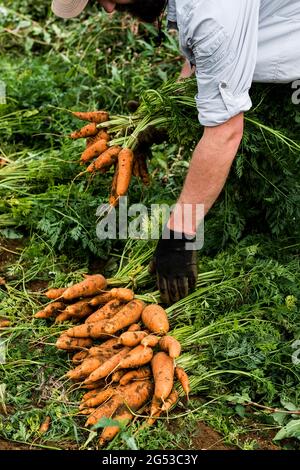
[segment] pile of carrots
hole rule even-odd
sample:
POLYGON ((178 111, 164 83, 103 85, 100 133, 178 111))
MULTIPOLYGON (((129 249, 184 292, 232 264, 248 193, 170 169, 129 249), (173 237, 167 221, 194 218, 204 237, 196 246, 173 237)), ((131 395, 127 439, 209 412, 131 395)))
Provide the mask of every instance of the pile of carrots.
POLYGON ((80 160, 81 164, 89 164, 86 171, 93 174, 97 172, 104 174, 113 166, 114 168, 114 174, 109 202, 114 207, 118 204, 119 198, 126 195, 133 175, 141 179, 144 184, 148 185, 150 181, 149 176, 146 159, 140 151, 135 153, 129 148, 122 148, 116 145, 109 146, 110 136, 105 129, 99 129, 97 126, 102 123, 108 121, 109 117, 108 113, 104 111, 95 111, 91 112, 73 112, 72 114, 79 119, 90 122, 78 131, 71 133, 70 137, 75 140, 82 138, 87 138, 86 149, 82 154, 80 160))
POLYGON ((44 294, 52 301, 44 309, 35 314, 35 318, 55 318, 55 322, 73 321, 80 324, 72 326, 62 333, 56 343, 57 348, 73 353, 72 361, 75 367, 66 374, 68 378, 76 382, 80 388, 88 390, 82 397, 79 407, 80 413, 87 416, 86 426, 94 426, 103 418, 112 418, 121 424, 103 428, 98 445, 103 446, 117 435, 122 424, 132 421, 134 416, 142 413, 148 416, 145 425, 152 425, 162 413, 166 413, 177 403, 179 396, 178 387, 174 385, 175 377, 179 381, 187 398, 190 391, 188 376, 182 368, 176 365, 176 360, 181 354, 181 344, 169 334, 169 323, 165 310, 157 304, 147 304, 136 298, 133 291, 127 288, 117 288, 107 289, 107 281, 101 274, 86 276, 83 281, 70 287, 61 289, 51 289, 44 294))

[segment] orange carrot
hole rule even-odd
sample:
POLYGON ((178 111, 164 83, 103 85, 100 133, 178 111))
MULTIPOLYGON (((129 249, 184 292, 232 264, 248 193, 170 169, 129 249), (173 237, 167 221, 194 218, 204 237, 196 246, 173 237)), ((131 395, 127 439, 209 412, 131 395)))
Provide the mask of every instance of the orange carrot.
POLYGON ((116 395, 118 395, 122 398, 124 403, 128 405, 131 410, 136 411, 142 407, 148 400, 153 392, 153 385, 151 381, 147 379, 139 380, 132 382, 125 386, 120 386, 116 388, 116 395))
POLYGON ((73 116, 74 116, 81 120, 86 121, 87 121, 98 124, 104 122, 108 121, 109 117, 109 114, 105 111, 94 111, 92 112, 72 112, 73 116))
POLYGON ((89 355, 92 356, 98 356, 100 353, 100 356, 103 352, 113 350, 114 347, 118 345, 118 338, 112 338, 102 343, 101 345, 95 346, 89 349, 89 355))
POLYGON ((113 417, 114 420, 119 422, 121 424, 119 425, 109 426, 105 427, 103 430, 99 439, 99 446, 103 446, 108 442, 112 440, 118 433, 120 431, 120 425, 121 425, 124 426, 124 424, 132 420, 134 415, 133 415, 125 405, 121 405, 116 411, 113 417))
POLYGON ((151 347, 155 347, 158 343, 160 338, 152 334, 148 335, 144 338, 142 339, 141 344, 141 345, 151 347))
MULTIPOLYGON (((87 167, 86 171, 92 173, 98 171, 102 172, 103 174, 106 170, 106 169, 113 165, 117 158, 120 151, 120 147, 116 146, 113 146, 98 153, 98 155, 94 155, 94 157, 98 156, 98 158, 87 167)), ((87 152, 93 148, 91 147, 85 152, 87 152)))
POLYGON ((118 312, 114 316, 114 317, 107 321, 105 326, 105 330, 107 334, 114 334, 118 331, 132 324, 137 322, 140 318, 144 307, 144 303, 140 300, 135 299, 127 304, 118 312))
POLYGON ((142 346, 143 345, 138 345, 128 353, 124 359, 122 359, 119 365, 120 368, 134 368, 142 366, 150 362, 153 356, 153 351, 151 348, 142 346))
POLYGON ((105 360, 101 359, 102 358, 93 357, 89 358, 89 357, 83 361, 80 365, 73 369, 68 371, 66 375, 69 378, 73 380, 77 380, 88 376, 95 370, 102 365, 105 360))
POLYGON ((49 290, 44 294, 48 299, 53 300, 57 300, 55 299, 60 298, 66 289, 67 288, 53 288, 49 290))
POLYGON ((107 150, 107 141, 104 139, 102 139, 97 141, 93 144, 88 147, 81 155, 80 160, 81 163, 86 163, 97 157, 107 150))
POLYGON ((92 298, 89 302, 89 304, 93 307, 98 307, 99 305, 103 305, 112 300, 114 300, 113 299, 109 290, 108 292, 104 292, 92 298))
POLYGON ((94 408, 86 408, 82 410, 78 413, 81 415, 89 416, 90 415, 96 411, 96 409, 94 408))
POLYGON ((146 306, 142 313, 142 320, 145 326, 152 332, 158 334, 166 334, 169 330, 169 324, 166 312, 161 306, 155 304, 151 304, 146 306))
POLYGON ((89 400, 89 399, 94 397, 100 392, 101 392, 102 389, 100 388, 96 389, 94 389, 87 392, 82 396, 81 402, 83 403, 85 401, 89 400))
POLYGON ((88 356, 88 351, 80 351, 76 353, 75 353, 72 359, 73 364, 81 364, 84 359, 88 356))
POLYGON ((188 375, 186 373, 182 367, 176 366, 175 369, 175 374, 177 378, 181 384, 184 391, 186 395, 187 400, 189 399, 190 387, 188 375))
POLYGON ((113 299, 107 303, 101 308, 97 310, 91 315, 86 319, 85 323, 94 323, 103 320, 109 319, 113 317, 121 308, 121 301, 117 300, 118 299, 113 299))
POLYGON ((44 318, 42 319, 48 318, 53 316, 57 313, 65 309, 65 305, 63 302, 57 301, 49 304, 42 310, 38 312, 33 316, 36 318, 44 318))
POLYGON ((50 428, 51 420, 50 416, 46 416, 45 420, 44 420, 39 429, 39 433, 41 434, 45 434, 49 429, 50 428))
POLYGON ((100 380, 100 381, 89 383, 91 384, 86 384, 83 382, 80 383, 79 387, 82 388, 86 389, 91 391, 99 389, 104 389, 102 388, 106 385, 103 380, 100 380))
POLYGON ((130 350, 129 348, 125 347, 116 354, 109 359, 103 364, 89 375, 85 382, 87 384, 98 381, 99 380, 106 377, 113 371, 118 367, 122 359, 127 355, 130 350))
POLYGON ((105 278, 100 274, 88 276, 85 280, 71 287, 67 288, 63 295, 63 298, 68 301, 74 300, 79 297, 87 297, 92 296, 101 292, 107 286, 107 282, 105 278))
POLYGON ((174 405, 175 405, 178 400, 178 393, 176 389, 174 388, 173 388, 170 394, 163 404, 162 407, 162 411, 167 411, 174 405))
POLYGON ((157 352, 154 356, 151 362, 152 370, 154 378, 155 386, 155 391, 154 393, 157 398, 163 401, 169 396, 173 387, 174 377, 174 362, 166 353, 162 352, 157 352))
POLYGON ((93 137, 91 137, 87 138, 86 143, 86 148, 88 148, 90 147, 97 142, 101 140, 106 140, 107 143, 110 139, 110 137, 108 133, 104 130, 99 130, 97 134, 93 137))
POLYGON ((66 335, 72 338, 84 338, 88 337, 96 339, 102 337, 102 338, 107 336, 105 328, 107 323, 104 319, 103 321, 99 321, 94 323, 86 323, 70 328, 64 332, 66 335))
POLYGON ((82 349, 90 347, 92 344, 92 340, 89 338, 71 338, 65 335, 62 335, 57 341, 55 346, 59 349, 67 350, 82 349))
POLYGON ((87 426, 95 424, 103 417, 108 417, 113 416, 119 406, 123 404, 129 409, 133 411, 139 410, 149 399, 153 391, 153 386, 150 380, 140 380, 126 386, 116 390, 116 394, 106 403, 98 408, 90 417, 85 425, 87 426))
POLYGON ((112 297, 117 299, 123 302, 129 302, 133 300, 134 298, 134 293, 131 289, 127 288, 114 288, 110 290, 112 297))
POLYGON ((114 388, 110 387, 104 390, 103 390, 98 393, 93 397, 91 397, 83 402, 79 407, 79 409, 88 408, 93 408, 97 407, 103 403, 111 398, 116 392, 114 388))
POLYGON ((141 329, 140 325, 136 323, 132 323, 134 324, 130 325, 127 331, 132 331, 130 332, 136 331, 140 331, 141 329))
POLYGON ((82 138, 86 138, 89 137, 94 136, 98 133, 98 129, 96 123, 92 123, 85 126, 79 130, 75 131, 70 134, 70 138, 74 140, 82 138))
POLYGON ((116 383, 120 382, 121 378, 127 373, 126 370, 118 370, 112 374, 111 381, 112 383, 116 383))
POLYGON ((174 338, 170 336, 166 335, 161 338, 159 342, 159 345, 162 350, 168 353, 169 356, 173 359, 177 358, 180 356, 181 350, 181 346, 179 342, 174 338))
POLYGON ((128 302, 134 299, 134 294, 132 290, 127 288, 114 288, 109 291, 99 295, 90 300, 89 304, 95 307, 99 305, 104 304, 110 301, 115 299, 120 301, 121 302, 128 302))
POLYGON ((144 331, 137 331, 135 332, 129 331, 122 333, 119 338, 119 343, 125 346, 134 347, 141 343, 141 340, 148 334, 144 331))
POLYGON ((143 366, 145 367, 141 367, 138 369, 127 372, 120 380, 120 385, 126 385, 131 381, 135 380, 139 380, 151 377, 151 371, 149 367, 147 366, 143 366))
POLYGON ((67 306, 67 308, 63 311, 66 313, 71 317, 83 318, 89 315, 90 315, 93 310, 89 303, 91 301, 88 299, 84 299, 86 300, 82 300, 78 301, 71 305, 67 306))
POLYGON ((114 175, 112 180, 111 191, 109 199, 109 204, 114 207, 116 207, 118 203, 119 198, 118 197, 116 189, 117 187, 117 183, 119 171, 119 167, 118 162, 116 165, 115 163, 115 168, 114 175))
POLYGON ((70 318, 69 314, 64 311, 58 315, 55 319, 55 324, 58 324, 64 322, 68 320, 70 320, 71 316, 70 318))
POLYGON ((132 174, 132 170, 133 160, 134 156, 132 150, 128 148, 123 148, 120 152, 118 157, 119 171, 116 190, 118 196, 123 196, 127 193, 131 178, 132 174))
POLYGON ((162 411, 161 408, 161 400, 154 395, 152 398, 150 412, 150 416, 153 417, 158 415, 162 411))
POLYGON ((102 417, 110 418, 117 409, 122 403, 122 398, 118 396, 113 396, 109 401, 101 405, 91 414, 85 424, 85 427, 95 425, 102 417))
POLYGON ((162 410, 160 409, 158 412, 151 417, 148 418, 146 422, 146 425, 151 426, 157 421, 158 417, 162 414, 162 410))

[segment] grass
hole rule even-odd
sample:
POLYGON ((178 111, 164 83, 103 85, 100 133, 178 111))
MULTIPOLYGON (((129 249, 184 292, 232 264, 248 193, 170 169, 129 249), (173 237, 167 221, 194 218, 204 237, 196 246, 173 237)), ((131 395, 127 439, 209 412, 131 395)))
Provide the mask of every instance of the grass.
MULTIPOLYGON (((186 82, 180 99, 168 81, 176 77, 181 61, 176 38, 169 34, 161 48, 155 48, 156 29, 116 16, 111 19, 94 9, 85 18, 64 24, 49 15, 44 1, 5 2, 5 15, 1 16, 0 53, 1 80, 7 83, 7 105, 0 105, 0 156, 10 163, 0 168, 0 250, 1 256, 0 275, 7 283, 0 286, 0 315, 10 318, 13 326, 0 332, 7 352, 6 363, 0 364, 1 404, 0 436, 8 440, 51 449, 89 449, 97 446, 96 434, 84 428, 84 419, 78 415, 77 404, 81 394, 64 376, 70 365, 70 357, 53 346, 64 327, 33 319, 33 314, 45 303, 42 293, 47 286, 61 287, 80 280, 83 273, 105 271, 111 286, 133 286, 139 298, 152 302, 159 302, 158 290, 147 269, 155 243, 129 241, 99 242, 95 233, 97 207, 107 199, 111 175, 91 180, 76 178, 81 169, 77 162, 83 143, 72 142, 66 137, 76 124, 69 110, 106 108, 116 117, 115 127, 128 122, 127 101, 141 96, 144 121, 136 120, 141 128, 152 119, 157 123, 167 123, 171 141, 153 148, 150 169, 156 174, 147 192, 134 180, 129 194, 131 202, 172 204, 180 191, 193 147, 201 133, 196 118, 193 97, 195 82, 186 82), (39 435, 39 426, 47 415, 53 423, 45 436, 39 435)), ((244 139, 225 190, 207 219, 205 249, 200 252, 197 291, 168 309, 173 334, 182 342, 185 351, 179 362, 190 372, 193 395, 188 407, 182 397, 175 411, 151 428, 142 428, 138 418, 109 445, 110 449, 187 449, 197 447, 196 436, 202 421, 218 432, 214 437, 217 442, 247 450, 270 444, 275 434, 297 419, 290 411, 300 408, 299 365, 292 363, 293 343, 299 336, 299 140, 298 135, 299 111, 291 106, 288 88, 277 88, 278 103, 269 99, 272 90, 257 86, 253 90, 254 109, 247 115, 244 139)), ((292 434, 287 428, 285 437, 294 438, 289 441, 273 441, 279 446, 298 449, 299 431, 292 434)), ((135 132, 129 138, 134 142, 135 132)))

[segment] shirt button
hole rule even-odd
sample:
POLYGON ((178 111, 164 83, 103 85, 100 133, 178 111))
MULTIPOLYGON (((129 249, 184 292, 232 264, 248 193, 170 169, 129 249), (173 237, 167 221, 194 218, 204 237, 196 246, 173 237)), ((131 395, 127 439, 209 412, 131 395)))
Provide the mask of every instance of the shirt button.
POLYGON ((227 84, 224 82, 221 83, 221 88, 225 89, 226 87, 227 89, 227 84))

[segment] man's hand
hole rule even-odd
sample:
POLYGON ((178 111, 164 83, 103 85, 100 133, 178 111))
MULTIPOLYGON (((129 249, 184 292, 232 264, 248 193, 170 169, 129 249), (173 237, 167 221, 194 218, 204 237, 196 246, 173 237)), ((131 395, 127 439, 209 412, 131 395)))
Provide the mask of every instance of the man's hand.
POLYGON ((183 235, 170 230, 170 239, 165 239, 161 238, 158 242, 154 257, 150 264, 149 269, 152 274, 156 273, 157 279, 157 286, 160 291, 162 301, 167 304, 171 304, 176 302, 182 298, 186 297, 191 289, 195 287, 197 279, 197 251, 188 249, 186 245, 192 241, 183 235), (175 239, 176 235, 182 237, 181 239, 175 239))

